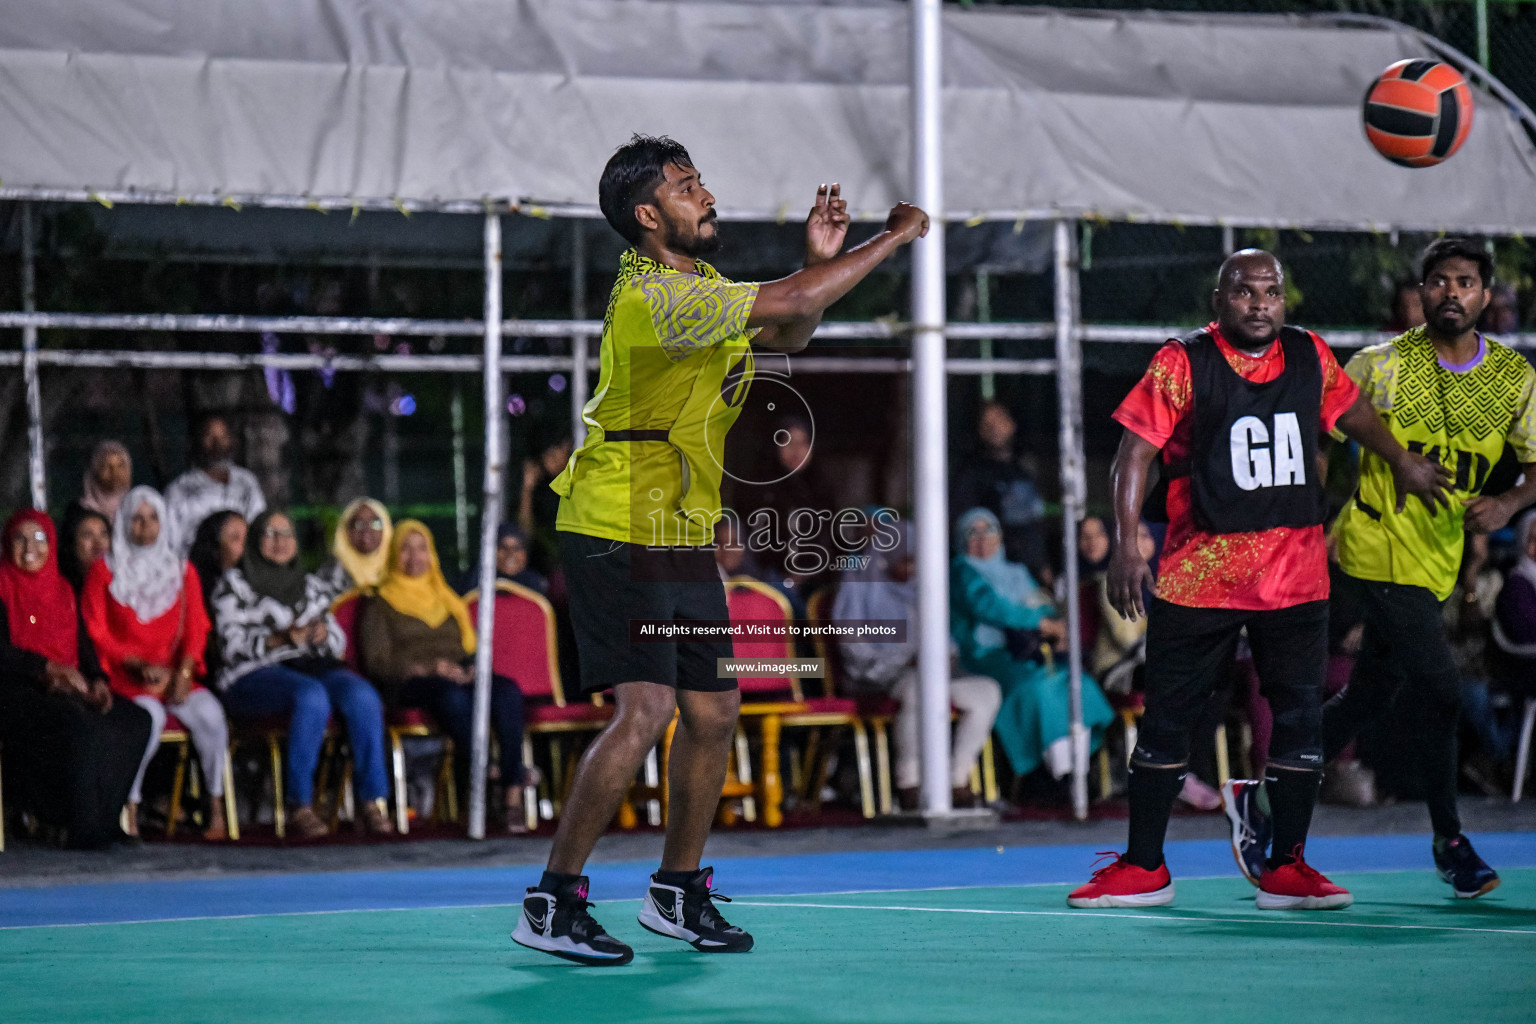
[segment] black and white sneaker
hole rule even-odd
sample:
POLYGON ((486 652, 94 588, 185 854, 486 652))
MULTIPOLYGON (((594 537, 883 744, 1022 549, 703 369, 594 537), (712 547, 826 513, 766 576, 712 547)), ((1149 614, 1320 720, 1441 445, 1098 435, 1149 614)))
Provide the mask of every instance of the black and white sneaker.
POLYGON ((519 921, 511 937, 518 944, 584 965, 603 966, 619 966, 631 963, 634 949, 608 935, 588 911, 588 877, 582 876, 551 894, 531 886, 527 891, 519 921))
POLYGON ((730 902, 729 898, 711 890, 714 869, 706 867, 699 870, 685 886, 678 887, 660 883, 653 874, 638 919, 640 924, 653 933, 686 941, 701 952, 747 952, 753 948, 753 937, 743 929, 731 925, 720 916, 713 903, 716 899, 730 902))
POLYGON ((1477 855, 1468 839, 1462 834, 1448 840, 1438 837, 1434 840, 1433 852, 1437 873, 1442 880, 1452 885, 1455 897, 1459 899, 1472 899, 1488 893, 1500 885, 1499 875, 1477 855))
POLYGON ((1223 807, 1231 825, 1231 844, 1235 860, 1245 878, 1257 888, 1267 867, 1268 848, 1272 837, 1272 821, 1258 808, 1257 799, 1260 783, 1256 780, 1230 779, 1221 786, 1223 807))

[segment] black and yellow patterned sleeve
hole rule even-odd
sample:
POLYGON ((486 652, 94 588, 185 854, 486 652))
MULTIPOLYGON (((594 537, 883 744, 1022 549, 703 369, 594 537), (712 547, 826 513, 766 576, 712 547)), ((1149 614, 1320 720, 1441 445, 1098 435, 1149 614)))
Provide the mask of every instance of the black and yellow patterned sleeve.
POLYGON ((634 283, 645 297, 659 344, 669 359, 675 362, 732 337, 744 334, 759 288, 756 283, 736 283, 719 278, 688 274, 647 274, 636 277, 634 283))

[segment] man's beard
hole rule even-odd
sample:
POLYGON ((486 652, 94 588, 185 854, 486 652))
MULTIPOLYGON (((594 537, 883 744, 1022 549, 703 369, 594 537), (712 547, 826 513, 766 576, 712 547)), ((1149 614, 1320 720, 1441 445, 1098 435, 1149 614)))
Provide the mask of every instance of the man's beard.
POLYGON ((718 219, 713 216, 696 226, 692 235, 685 238, 670 224, 668 228, 667 249, 680 253, 691 258, 712 254, 721 248, 721 236, 718 219), (703 235, 701 228, 708 223, 715 223, 715 230, 708 236, 703 235))
POLYGON ((1471 311, 1464 308, 1445 309, 1443 305, 1426 317, 1427 323, 1435 328, 1439 333, 1447 335, 1463 333, 1468 327, 1474 326, 1478 318, 1471 315, 1471 311))

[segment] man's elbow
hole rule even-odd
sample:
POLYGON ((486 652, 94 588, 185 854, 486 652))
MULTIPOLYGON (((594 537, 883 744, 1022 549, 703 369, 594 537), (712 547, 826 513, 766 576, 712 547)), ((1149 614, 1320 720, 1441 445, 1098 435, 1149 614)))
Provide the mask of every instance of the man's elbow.
POLYGON ((765 289, 759 296, 754 308, 754 319, 762 319, 766 325, 783 325, 820 313, 824 305, 818 290, 789 279, 775 283, 771 294, 765 289))

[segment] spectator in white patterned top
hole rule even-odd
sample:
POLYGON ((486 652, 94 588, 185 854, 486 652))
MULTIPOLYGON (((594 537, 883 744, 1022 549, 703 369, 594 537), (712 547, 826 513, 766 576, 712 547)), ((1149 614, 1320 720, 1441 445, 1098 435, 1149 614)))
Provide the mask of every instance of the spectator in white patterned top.
POLYGON ((383 752, 383 707, 375 688, 345 665, 346 637, 329 608, 329 593, 319 577, 302 572, 292 520, 278 511, 257 517, 240 563, 225 573, 213 595, 215 622, 222 644, 224 666, 216 682, 232 715, 252 717, 288 716, 286 795, 291 806, 290 825, 302 840, 322 837, 328 830, 313 809, 313 781, 328 721, 333 713, 344 719, 354 764, 354 782, 362 804, 360 823, 367 831, 384 834, 393 832, 384 805, 388 785, 383 752))
POLYGON ((174 480, 164 494, 180 545, 179 553, 184 559, 188 556, 199 525, 214 512, 228 510, 237 512, 249 523, 266 509, 266 501, 256 477, 248 470, 233 463, 234 443, 229 425, 225 417, 214 414, 202 419, 193 433, 194 448, 193 467, 174 480))

